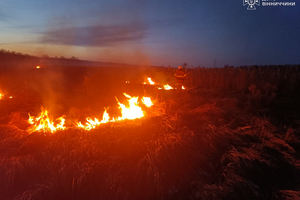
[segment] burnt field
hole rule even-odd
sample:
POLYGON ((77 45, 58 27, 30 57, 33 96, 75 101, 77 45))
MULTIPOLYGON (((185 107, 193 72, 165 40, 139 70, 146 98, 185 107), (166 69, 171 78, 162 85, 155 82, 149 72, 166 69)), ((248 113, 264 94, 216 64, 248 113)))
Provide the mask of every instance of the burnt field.
POLYGON ((234 68, 228 67, 215 69, 211 68, 185 68, 188 75, 185 91, 157 89, 166 84, 174 85, 174 69, 159 67, 50 67, 44 68, 2 68, 0 76, 0 92, 2 96, 0 102, 0 200, 45 200, 152 199, 276 199, 300 199, 300 105, 300 70, 299 66, 259 66, 234 68), (133 120, 127 119, 120 121, 103 123, 89 130, 85 130, 75 125, 77 121, 87 123, 86 117, 101 119, 105 110, 114 118, 122 115, 117 102, 127 102, 124 92, 132 96, 146 96, 151 98, 153 105, 149 107, 139 104, 145 116, 133 120), (63 130, 47 131, 27 131, 34 125, 29 123, 29 116, 39 116, 41 106, 48 110, 53 119, 64 116, 65 122, 63 130), (145 82, 150 76, 156 85, 145 82))

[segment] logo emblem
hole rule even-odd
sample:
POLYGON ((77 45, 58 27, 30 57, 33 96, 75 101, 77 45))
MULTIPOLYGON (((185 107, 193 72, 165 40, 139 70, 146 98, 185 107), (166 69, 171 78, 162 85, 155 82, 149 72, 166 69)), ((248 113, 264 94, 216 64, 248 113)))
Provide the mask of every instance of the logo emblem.
POLYGON ((256 5, 260 6, 259 5, 259 0, 243 0, 243 6, 248 5, 247 10, 256 10, 255 4, 256 5))

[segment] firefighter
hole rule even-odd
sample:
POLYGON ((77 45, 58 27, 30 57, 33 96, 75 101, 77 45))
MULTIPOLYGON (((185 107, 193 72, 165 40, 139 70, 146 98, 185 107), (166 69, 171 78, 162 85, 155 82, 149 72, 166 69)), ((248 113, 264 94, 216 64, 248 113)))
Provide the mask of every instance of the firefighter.
POLYGON ((174 73, 176 81, 175 86, 177 89, 182 89, 182 87, 184 84, 184 80, 186 76, 186 74, 181 66, 179 66, 178 69, 177 68, 175 75, 174 73))

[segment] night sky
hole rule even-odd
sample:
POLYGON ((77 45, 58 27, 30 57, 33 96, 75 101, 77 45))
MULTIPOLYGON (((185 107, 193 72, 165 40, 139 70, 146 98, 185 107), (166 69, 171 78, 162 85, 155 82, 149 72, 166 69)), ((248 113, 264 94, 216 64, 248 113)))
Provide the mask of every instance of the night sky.
POLYGON ((295 6, 261 6, 256 6, 256 10, 247 10, 247 6, 243 6, 243 0, 220 1, 216 0, 104 0, 0 0, 0 49, 4 49, 39 56, 45 55, 70 57, 74 56, 83 59, 89 60, 121 63, 171 66, 175 67, 185 62, 190 66, 198 66, 213 67, 216 59, 216 66, 221 67, 225 65, 239 66, 244 65, 263 65, 300 64, 300 0, 287 1, 295 2, 295 6))

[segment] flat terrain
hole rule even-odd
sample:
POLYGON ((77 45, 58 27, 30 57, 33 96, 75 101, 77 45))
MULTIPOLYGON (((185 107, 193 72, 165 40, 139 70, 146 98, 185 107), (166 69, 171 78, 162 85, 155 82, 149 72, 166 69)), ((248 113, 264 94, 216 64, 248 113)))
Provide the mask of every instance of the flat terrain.
POLYGON ((143 67, 59 67, 37 68, 2 68, 0 76, 0 89, 4 96, 0 101, 0 200, 45 200, 152 199, 238 199, 300 199, 300 112, 299 99, 300 73, 299 66, 289 66, 278 68, 274 66, 250 68, 186 69, 188 76, 185 91, 158 90, 153 86, 141 84, 150 76, 156 83, 163 84, 168 83, 173 84, 174 69, 143 67), (124 101, 124 92, 134 96, 150 96, 155 104, 147 110, 144 118, 104 124, 88 132, 74 127, 75 119, 84 121, 87 116, 101 118, 105 107, 109 107, 109 113, 119 116, 115 97, 124 101), (48 109, 50 114, 55 118, 65 115, 68 129, 53 133, 35 132, 29 135, 28 113, 35 116, 40 113, 40 105, 48 109))

